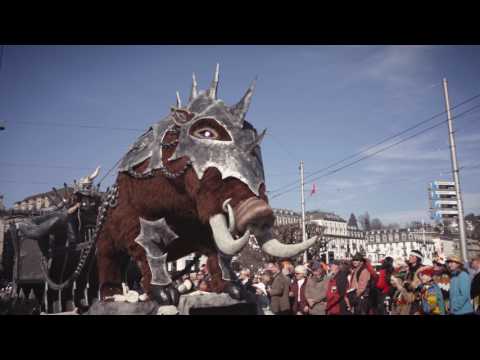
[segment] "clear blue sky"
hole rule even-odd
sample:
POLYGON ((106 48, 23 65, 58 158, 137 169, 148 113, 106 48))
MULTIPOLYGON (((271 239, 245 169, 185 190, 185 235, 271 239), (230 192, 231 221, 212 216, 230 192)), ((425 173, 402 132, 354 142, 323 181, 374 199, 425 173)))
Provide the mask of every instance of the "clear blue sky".
MULTIPOLYGON (((0 77, 0 120, 7 121, 7 130, 0 132, 0 189, 8 206, 24 197, 79 178, 101 164, 103 175, 124 153, 141 132, 54 126, 37 126, 29 123, 60 123, 144 129, 167 114, 178 89, 186 101, 189 92, 192 72, 196 72, 200 87, 209 85, 216 62, 220 63, 221 75, 219 95, 229 105, 240 98, 253 78, 258 75, 257 89, 248 117, 258 130, 269 129, 262 146, 268 189, 273 190, 298 179, 298 160, 304 159, 306 175, 340 160, 445 109, 440 79, 448 77, 452 106, 480 92, 480 47, 476 46, 6 46, 0 77)), ((367 211, 387 223, 428 219, 427 185, 430 180, 449 178, 440 172, 450 169, 447 130, 445 125, 342 171, 315 181, 318 193, 309 197, 311 183, 306 186, 307 210, 319 209, 333 211, 345 217, 367 211)), ((480 110, 456 120, 460 166, 472 166, 480 163, 480 110)), ((480 212, 480 167, 461 173, 466 212, 480 212)), ((300 210, 299 191, 295 190, 271 200, 272 206, 300 210)), ((458 112, 480 103, 478 99, 462 107, 458 112)), ((115 176, 109 176, 103 184, 110 185, 115 176)))

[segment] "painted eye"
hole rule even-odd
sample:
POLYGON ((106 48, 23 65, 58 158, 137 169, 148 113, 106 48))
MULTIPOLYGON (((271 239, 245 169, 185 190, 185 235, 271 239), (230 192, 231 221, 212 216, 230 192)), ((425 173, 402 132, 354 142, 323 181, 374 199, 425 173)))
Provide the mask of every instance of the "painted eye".
POLYGON ((197 130, 194 132, 194 136, 195 136, 202 139, 217 139, 218 137, 218 135, 215 130, 214 130, 210 128, 205 128, 197 130))
POLYGON ((189 131, 190 135, 196 138, 204 140, 225 141, 232 141, 231 137, 225 127, 220 124, 215 120, 211 118, 203 118, 195 122, 191 127, 189 131))

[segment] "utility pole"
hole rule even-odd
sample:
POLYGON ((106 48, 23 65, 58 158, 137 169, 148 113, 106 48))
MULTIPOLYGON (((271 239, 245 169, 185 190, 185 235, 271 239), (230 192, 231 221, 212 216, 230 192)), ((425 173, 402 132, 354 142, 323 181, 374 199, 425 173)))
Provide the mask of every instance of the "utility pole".
MULTIPOLYGON (((302 159, 300 162, 300 166, 301 186, 301 200, 302 220, 301 224, 302 228, 302 241, 304 242, 308 239, 306 239, 305 218, 305 208, 304 187, 304 163, 302 159)), ((304 254, 304 264, 306 264, 307 260, 307 249, 304 254)))
POLYGON ((425 223, 423 218, 422 220, 422 236, 424 248, 426 249, 426 245, 425 232, 425 223))
POLYGON ((446 108, 448 120, 449 140, 450 147, 452 168, 453 176, 455 184, 456 195, 458 207, 458 217, 460 236, 460 248, 461 256, 464 262, 468 262, 467 246, 465 228, 464 214, 463 207, 463 203, 461 195, 458 162, 457 158, 455 140, 452 119, 449 100, 447 79, 445 77, 443 80, 443 85, 446 108))

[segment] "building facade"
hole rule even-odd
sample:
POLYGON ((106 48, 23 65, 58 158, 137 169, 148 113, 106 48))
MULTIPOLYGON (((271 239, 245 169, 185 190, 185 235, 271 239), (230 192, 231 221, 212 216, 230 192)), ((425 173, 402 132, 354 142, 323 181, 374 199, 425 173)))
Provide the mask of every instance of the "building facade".
POLYGON ((274 226, 279 225, 283 225, 294 224, 298 223, 299 225, 301 222, 301 214, 297 212, 291 210, 285 209, 273 209, 273 211, 275 218, 274 226))
MULTIPOLYGON (((50 198, 56 199, 55 193, 51 190, 50 192, 42 193, 29 196, 20 201, 15 202, 13 206, 13 210, 21 210, 23 211, 28 210, 43 211, 41 210, 47 211, 52 209, 56 205, 51 203, 50 198)), ((64 198, 65 194, 65 189, 64 188, 57 190, 58 195, 64 198)), ((69 187, 68 190, 69 192, 73 192, 73 188, 69 187)))
POLYGON ((312 223, 321 226, 323 229, 322 238, 323 242, 323 246, 318 254, 323 261, 330 261, 334 259, 349 259, 358 252, 366 253, 366 246, 364 232, 355 227, 348 226, 346 220, 336 214, 327 212, 311 212, 313 213, 308 213, 307 218, 308 223, 312 223))
POLYGON ((441 223, 446 220, 451 220, 458 217, 458 203, 457 201, 455 183, 452 181, 433 181, 429 187, 429 197, 431 218, 437 222, 441 223))
POLYGON ((378 264, 383 259, 388 256, 394 258, 407 258, 411 250, 419 250, 427 260, 432 260, 436 251, 436 247, 434 239, 438 237, 438 233, 434 232, 429 226, 427 229, 395 229, 368 231, 365 234, 367 250, 366 252, 367 256, 374 264, 378 264))

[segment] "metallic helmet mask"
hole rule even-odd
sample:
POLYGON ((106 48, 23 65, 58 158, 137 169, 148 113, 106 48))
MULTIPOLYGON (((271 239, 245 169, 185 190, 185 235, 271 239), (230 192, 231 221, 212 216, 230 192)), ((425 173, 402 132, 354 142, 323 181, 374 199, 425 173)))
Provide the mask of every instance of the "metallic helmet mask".
POLYGON ((196 79, 194 74, 191 92, 188 104, 182 108, 180 97, 177 91, 177 105, 169 116, 153 125, 152 129, 140 137, 120 164, 119 171, 128 171, 150 156, 149 164, 144 173, 150 172, 155 169, 165 168, 162 158, 162 149, 165 145, 164 140, 166 133, 173 130, 179 131, 178 140, 174 153, 168 160, 174 160, 183 157, 188 157, 193 168, 201 181, 206 170, 211 167, 218 169, 223 179, 230 177, 238 179, 247 185, 252 192, 258 196, 260 187, 264 180, 264 173, 260 145, 265 134, 265 130, 259 136, 251 124, 244 120, 251 101, 255 84, 255 80, 240 101, 234 106, 226 106, 222 100, 217 99, 217 90, 219 79, 219 67, 217 63, 214 78, 208 90, 198 92, 196 79))

